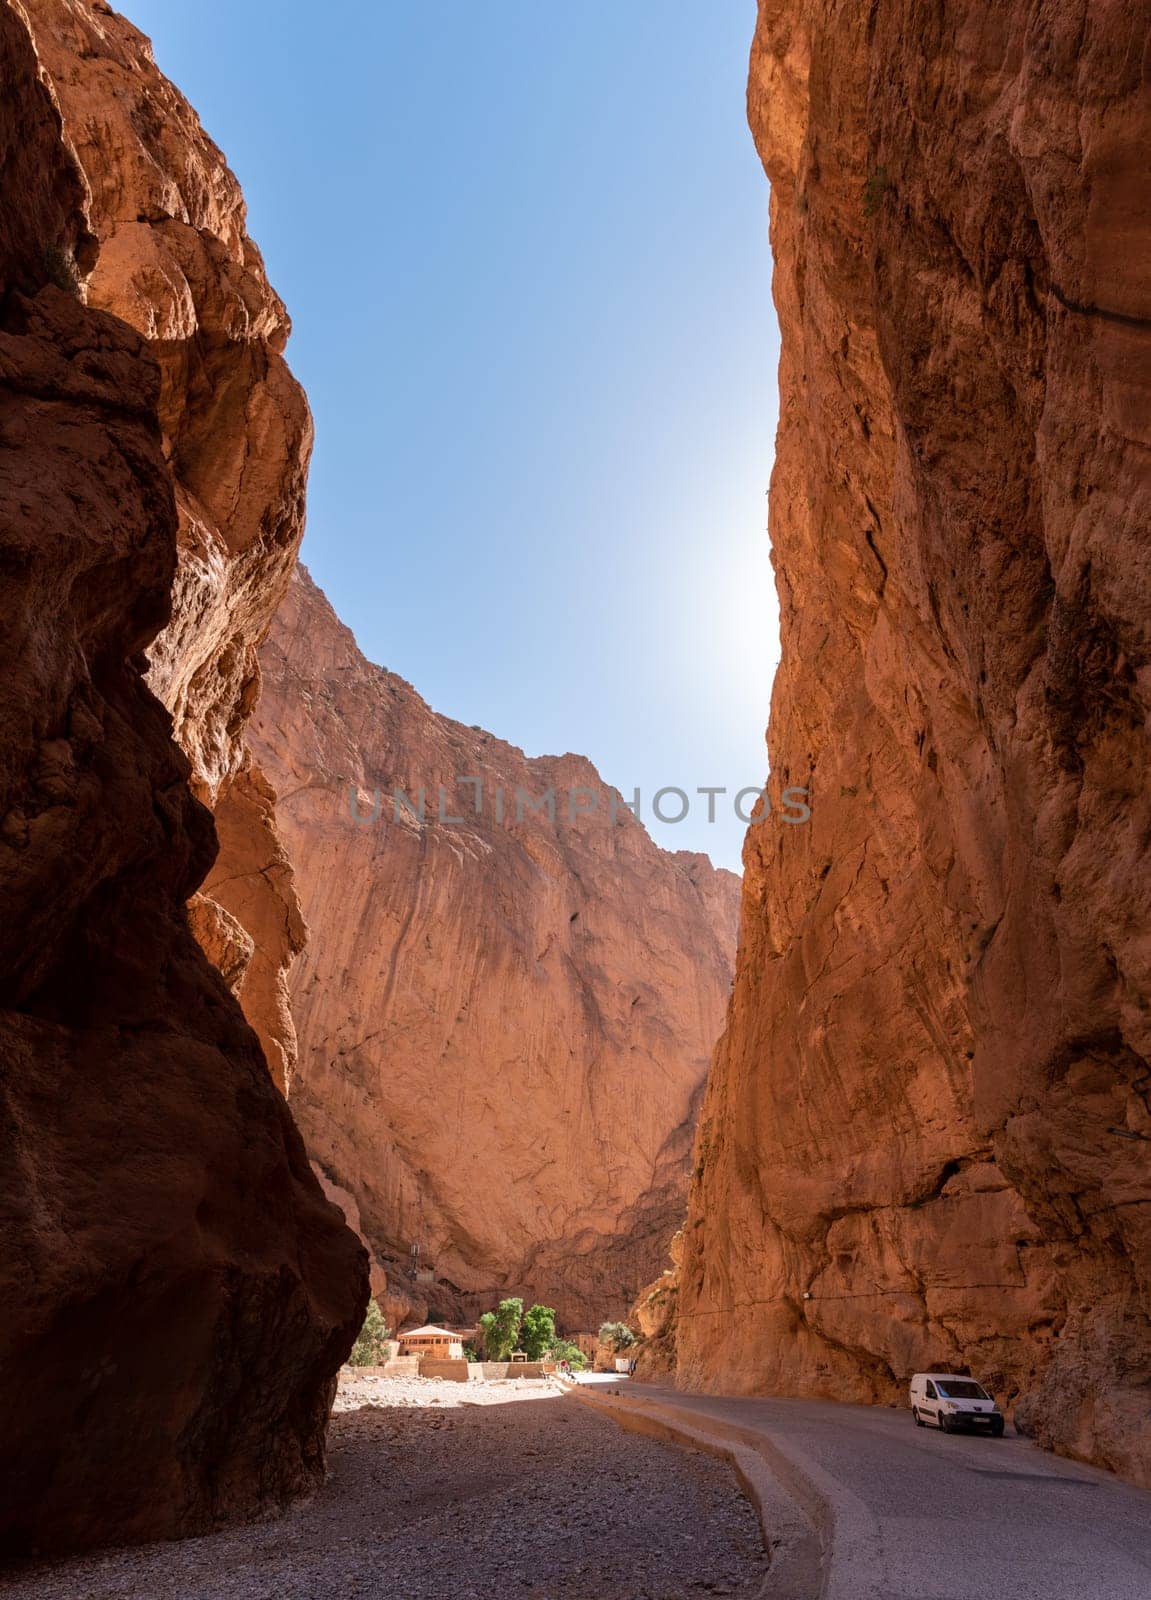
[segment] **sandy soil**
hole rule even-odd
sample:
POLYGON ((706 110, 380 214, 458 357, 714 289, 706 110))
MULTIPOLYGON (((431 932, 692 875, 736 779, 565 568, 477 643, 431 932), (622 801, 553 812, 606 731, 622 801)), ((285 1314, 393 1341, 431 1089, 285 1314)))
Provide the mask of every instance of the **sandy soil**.
POLYGON ((176 1544, 146 1546, 0 1578, 0 1587, 11 1600, 247 1600, 337 1600, 357 1596, 394 1600, 530 1600, 670 1600, 703 1595, 756 1596, 767 1570, 755 1518, 729 1471, 714 1460, 622 1431, 562 1394, 551 1381, 454 1384, 417 1379, 347 1378, 342 1382, 330 1438, 330 1477, 321 1492, 280 1519, 176 1544))

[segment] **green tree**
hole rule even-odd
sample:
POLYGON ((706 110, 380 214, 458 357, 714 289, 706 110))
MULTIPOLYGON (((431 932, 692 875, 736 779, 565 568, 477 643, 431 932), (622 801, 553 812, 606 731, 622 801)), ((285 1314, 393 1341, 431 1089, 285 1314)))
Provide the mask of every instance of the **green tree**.
POLYGON ((568 1361, 574 1370, 581 1371, 587 1367, 587 1360, 582 1350, 573 1342, 557 1337, 552 1343, 548 1352, 551 1358, 557 1362, 568 1361))
POLYGON ((376 1301, 372 1298, 369 1302, 364 1323, 348 1358, 348 1364, 357 1367, 380 1365, 388 1359, 388 1341, 391 1335, 376 1301))
POLYGON ((600 1342, 609 1345, 618 1355, 636 1343, 636 1337, 633 1331, 625 1324, 621 1322, 606 1322, 600 1326, 599 1335, 600 1342))
POLYGON ((524 1314, 521 1337, 521 1346, 530 1361, 540 1361, 556 1340, 556 1314, 554 1309, 536 1303, 524 1314))
POLYGON ((502 1300, 496 1310, 484 1314, 479 1320, 483 1335, 485 1359, 493 1362, 506 1361, 516 1347, 523 1318, 523 1302, 520 1297, 502 1300))

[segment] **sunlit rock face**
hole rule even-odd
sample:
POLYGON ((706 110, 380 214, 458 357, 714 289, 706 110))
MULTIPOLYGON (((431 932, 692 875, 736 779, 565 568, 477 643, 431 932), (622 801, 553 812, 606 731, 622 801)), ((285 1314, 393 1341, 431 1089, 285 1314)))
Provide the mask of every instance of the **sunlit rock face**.
POLYGON ((782 328, 781 417, 770 510, 785 646, 769 731, 773 772, 813 790, 809 828, 753 827, 747 846, 741 946, 731 1013, 705 1103, 679 1299, 679 1376, 709 1386, 891 1401, 916 1367, 971 1367, 1045 1443, 1151 1481, 1151 1113, 1151 877, 1147 721, 1151 681, 1151 239, 1144 9, 1136 5, 889 3, 866 7, 774 0, 761 4, 749 95, 752 122, 771 184, 776 303, 782 328))
POLYGON ((287 863, 276 834, 272 796, 244 748, 243 729, 259 691, 256 651, 288 582, 302 534, 311 424, 307 403, 282 354, 291 327, 285 308, 267 281, 260 253, 247 233, 244 199, 224 159, 179 91, 156 69, 148 39, 107 6, 71 0, 28 0, 35 37, 90 192, 89 219, 101 251, 87 290, 90 304, 112 312, 144 335, 161 369, 160 422, 179 515, 179 556, 170 621, 151 648, 150 684, 173 713, 177 738, 191 761, 194 791, 217 815, 221 854, 203 892, 241 925, 253 943, 251 955, 232 980, 278 1085, 286 1089, 296 1052, 285 974, 304 937, 287 863))
POLYGON ((264 690, 252 727, 253 748, 279 794, 278 810, 310 933, 291 983, 301 1051, 291 1101, 312 1155, 329 1182, 354 1196, 360 1226, 389 1278, 389 1294, 407 1296, 415 1314, 470 1315, 504 1291, 554 1305, 569 1328, 586 1328, 625 1313, 638 1286, 657 1272, 682 1214, 696 1109, 730 985, 738 880, 698 855, 660 851, 622 804, 613 823, 606 788, 589 762, 574 755, 529 760, 515 747, 434 713, 404 680, 367 662, 320 592, 301 570, 261 655, 264 690), (572 794, 582 790, 599 797, 598 811, 571 819, 572 794), (557 815, 517 806, 517 788, 533 802, 554 791, 557 815), (397 785, 413 803, 396 811, 397 785))
MULTIPOLYGON (((190 933, 185 908, 213 863, 212 817, 190 791, 188 762, 172 739, 170 718, 145 681, 146 652, 169 618, 178 542, 177 498, 165 448, 161 374, 137 331, 85 300, 84 277, 99 266, 86 189, 37 47, 61 9, 22 5, 0 2, 0 549, 0 1005, 0 1551, 55 1553, 88 1545, 191 1533, 286 1502, 322 1477, 324 1428, 336 1371, 361 1319, 367 1286, 364 1254, 312 1177, 303 1146, 238 1006, 190 933)), ((222 950, 243 958, 242 932, 208 916, 222 950)), ((105 18, 105 8, 74 5, 64 19, 105 18)))

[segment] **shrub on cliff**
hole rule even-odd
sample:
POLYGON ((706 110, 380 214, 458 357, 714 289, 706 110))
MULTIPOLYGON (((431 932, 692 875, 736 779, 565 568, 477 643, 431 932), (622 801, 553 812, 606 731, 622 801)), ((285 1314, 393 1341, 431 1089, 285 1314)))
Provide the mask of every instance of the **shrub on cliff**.
POLYGON ((535 1304, 524 1315, 521 1334, 521 1347, 530 1361, 540 1361, 556 1340, 556 1314, 553 1308, 535 1304))
POLYGON ((628 1349, 636 1343, 636 1336, 629 1326, 621 1322, 606 1322, 600 1326, 599 1335, 600 1342, 609 1346, 618 1355, 628 1349))
POLYGON ((479 1320, 483 1335, 485 1359, 492 1362, 506 1361, 515 1349, 523 1320, 523 1301, 519 1297, 502 1300, 495 1311, 485 1313, 479 1320))
POLYGON ((55 242, 44 245, 43 254, 43 267, 48 280, 66 292, 76 296, 79 292, 82 278, 71 249, 55 242))
POLYGON ((369 1301, 364 1323, 348 1358, 348 1364, 355 1367, 382 1365, 388 1358, 388 1344, 391 1334, 377 1303, 374 1299, 369 1301))

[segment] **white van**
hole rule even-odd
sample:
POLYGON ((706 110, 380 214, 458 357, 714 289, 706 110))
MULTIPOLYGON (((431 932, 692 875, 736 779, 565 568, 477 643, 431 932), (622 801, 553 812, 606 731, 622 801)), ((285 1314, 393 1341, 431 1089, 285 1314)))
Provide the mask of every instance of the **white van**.
POLYGON ((979 1383, 969 1377, 943 1373, 921 1373, 912 1377, 910 1388, 910 1402, 916 1425, 923 1426, 932 1423, 946 1433, 966 1428, 989 1433, 995 1437, 1002 1437, 1005 1425, 1004 1418, 994 1400, 979 1383))

